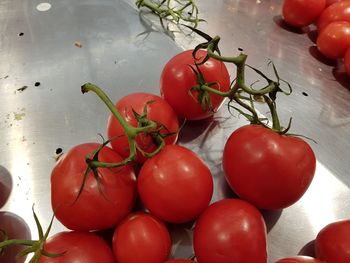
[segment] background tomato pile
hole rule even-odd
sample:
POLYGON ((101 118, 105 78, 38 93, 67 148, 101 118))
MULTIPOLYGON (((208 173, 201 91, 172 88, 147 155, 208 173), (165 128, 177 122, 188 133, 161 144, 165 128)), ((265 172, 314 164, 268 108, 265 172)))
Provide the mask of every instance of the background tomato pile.
POLYGON ((350 76, 350 0, 285 0, 283 4, 282 15, 284 20, 290 25, 296 27, 304 27, 314 24, 317 28, 318 35, 316 44, 319 51, 326 57, 333 60, 340 60, 344 63, 346 72, 350 76))

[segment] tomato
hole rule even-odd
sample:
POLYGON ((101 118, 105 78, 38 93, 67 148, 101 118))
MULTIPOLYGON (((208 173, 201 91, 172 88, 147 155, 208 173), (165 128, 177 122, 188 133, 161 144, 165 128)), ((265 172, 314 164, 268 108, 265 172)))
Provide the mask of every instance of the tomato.
POLYGON ((315 249, 316 257, 329 263, 346 263, 350 262, 350 220, 342 220, 340 221, 334 222, 324 227, 318 234, 315 241, 315 249))
POLYGON ((343 21, 350 22, 350 1, 348 0, 346 1, 340 1, 331 5, 323 11, 319 18, 317 22, 317 28, 320 33, 327 25, 328 25, 333 22, 338 21, 343 21))
POLYGON ((145 162, 141 169, 138 179, 138 191, 141 199, 146 208, 148 208, 152 214, 165 221, 175 223, 182 223, 190 221, 194 219, 208 206, 212 196, 213 190, 213 181, 211 173, 206 164, 192 151, 184 147, 177 145, 167 145, 155 156, 145 162))
POLYGON ((317 47, 320 52, 327 57, 333 59, 343 58, 347 50, 350 46, 350 22, 340 21, 342 22, 336 21, 338 22, 333 22, 326 26, 320 33, 317 39, 317 47))
POLYGON ((163 263, 191 263, 196 262, 192 260, 182 259, 172 259, 174 260, 169 260, 163 263))
POLYGON ((345 0, 326 0, 326 7, 327 7, 335 3, 340 2, 345 0))
POLYGON ((296 27, 302 27, 307 26, 314 22, 326 7, 326 0, 284 0, 282 8, 282 15, 284 20, 290 25, 296 27))
POLYGON ((196 257, 199 263, 211 263, 215 262, 226 263, 267 263, 266 229, 264 220, 260 212, 252 205, 242 200, 236 199, 223 199, 209 206, 201 215, 197 221, 194 229, 193 244, 196 257))
POLYGON ((96 235, 91 233, 81 232, 76 232, 61 232, 51 237, 45 242, 44 246, 44 250, 50 253, 58 254, 63 253, 60 256, 52 258, 42 255, 39 259, 38 263, 94 263, 98 262, 109 263, 114 263, 114 257, 112 251, 106 241, 100 237, 96 235))
POLYGON ((350 48, 348 48, 344 57, 344 62, 346 71, 349 76, 350 76, 350 48))
MULTIPOLYGON (((161 95, 173 108, 180 117, 190 120, 198 120, 206 118, 213 115, 212 111, 203 109, 198 100, 198 93, 193 93, 193 98, 190 94, 191 88, 197 85, 197 78, 190 66, 195 67, 195 63, 200 63, 207 53, 203 50, 199 50, 196 54, 197 61, 196 62, 192 56, 192 50, 187 50, 176 55, 166 64, 162 72, 160 82, 160 89, 161 95)), ((203 75, 206 82, 216 82, 217 84, 210 87, 224 92, 230 90, 230 79, 229 74, 225 65, 223 62, 211 58, 202 65, 198 66, 203 75)), ((218 110, 219 107, 222 103, 224 98, 218 95, 210 94, 210 98, 214 112, 218 110)))
MULTIPOLYGON (((174 133, 174 134, 165 138, 165 144, 172 144, 176 142, 177 138, 177 133, 179 129, 179 124, 176 113, 166 101, 160 97, 149 93, 133 93, 124 97, 117 102, 115 106, 125 120, 133 127, 137 127, 138 125, 133 110, 139 114, 143 114, 145 106, 147 110, 147 118, 165 126, 160 131, 161 133, 166 134, 174 133)), ((122 127, 116 118, 111 114, 108 121, 107 129, 108 137, 111 141, 111 145, 114 150, 124 158, 128 157, 130 152, 129 148, 128 139, 122 127)), ((158 147, 153 141, 152 135, 150 134, 140 133, 136 139, 137 143, 143 151, 150 153, 158 147)), ((143 163, 146 159, 139 153, 138 154, 137 162, 143 163)))
MULTIPOLYGON (((136 179, 132 167, 128 166, 113 169, 101 168, 98 169, 99 180, 98 184, 92 172, 88 174, 83 191, 77 200, 78 193, 83 181, 83 176, 87 167, 85 157, 100 146, 96 143, 87 143, 75 146, 62 156, 53 168, 51 176, 51 201, 53 210, 57 219, 66 227, 73 230, 85 231, 109 228, 120 222, 132 209, 136 196, 136 179), (102 191, 99 190, 99 184, 102 191)), ((99 160, 103 162, 119 162, 123 159, 109 147, 104 147, 99 154, 99 160)))
POLYGON ((228 139, 224 148, 223 157, 223 167, 227 181, 235 193, 258 208, 267 209, 279 209, 287 207, 299 200, 309 186, 313 178, 315 172, 316 162, 315 156, 310 146, 303 140, 297 137, 281 135, 269 129, 259 125, 246 125, 233 132, 228 139))
POLYGON ((171 249, 171 240, 170 235, 165 225, 158 219, 148 214, 139 212, 130 215, 119 224, 114 232, 112 244, 113 244, 113 252, 118 263, 163 263, 169 256, 171 249))
POLYGON ((292 257, 281 259, 275 262, 276 263, 323 263, 323 262, 317 259, 311 257, 305 256, 294 256, 296 257, 292 257))

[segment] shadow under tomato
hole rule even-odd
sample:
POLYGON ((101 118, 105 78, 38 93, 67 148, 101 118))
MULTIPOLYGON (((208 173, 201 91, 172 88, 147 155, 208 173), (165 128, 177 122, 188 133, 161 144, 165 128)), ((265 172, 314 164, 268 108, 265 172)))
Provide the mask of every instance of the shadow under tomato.
MULTIPOLYGON (((31 233, 29 228, 25 221, 22 218, 15 214, 10 212, 0 212, 0 229, 4 230, 8 236, 8 239, 24 239, 28 240, 31 239, 31 233)), ((22 263, 25 261, 25 257, 17 258, 15 256, 27 247, 21 246, 12 246, 4 249, 4 254, 0 256, 0 262, 13 263, 22 263)))
POLYGON ((262 210, 260 211, 262 214, 264 218, 266 226, 267 233, 269 233, 278 221, 281 216, 283 209, 279 209, 281 210, 262 210))
POLYGON ((313 58, 314 57, 317 60, 326 65, 335 67, 336 65, 336 61, 332 59, 330 59, 326 57, 321 53, 319 51, 316 46, 310 46, 309 48, 309 52, 313 58))
POLYGON ((338 82, 345 88, 350 91, 350 77, 346 72, 344 66, 340 68, 336 67, 335 67, 332 72, 334 77, 336 80, 338 82))
POLYGON ((0 208, 4 206, 5 205, 12 190, 13 185, 12 178, 10 173, 7 169, 0 165, 0 208))
POLYGON ((315 240, 313 240, 309 242, 303 247, 302 248, 299 252, 298 255, 308 256, 313 257, 315 257, 315 240))
POLYGON ((273 19, 274 23, 281 28, 287 31, 298 34, 305 34, 309 32, 309 27, 305 27, 301 28, 297 27, 294 27, 290 25, 285 22, 281 15, 276 15, 278 16, 274 16, 273 19))
POLYGON ((312 29, 314 30, 310 30, 307 34, 307 35, 312 42, 316 44, 318 35, 318 33, 317 29, 312 29))

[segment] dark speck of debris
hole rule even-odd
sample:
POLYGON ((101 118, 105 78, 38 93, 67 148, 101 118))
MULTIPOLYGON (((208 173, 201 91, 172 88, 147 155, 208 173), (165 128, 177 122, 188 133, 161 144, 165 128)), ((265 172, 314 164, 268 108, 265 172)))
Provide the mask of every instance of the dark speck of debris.
POLYGON ((10 76, 8 75, 7 75, 3 77, 0 77, 0 79, 6 79, 10 76))
POLYGON ((62 148, 58 148, 57 147, 56 152, 57 155, 62 153, 63 149, 62 151, 62 148))
POLYGON ((302 95, 307 96, 308 96, 308 93, 304 92, 302 92, 302 95))
POLYGON ((22 87, 17 89, 17 91, 22 92, 28 88, 28 86, 24 86, 22 87))
POLYGON ((238 50, 242 52, 243 50, 243 49, 239 47, 238 50))
POLYGON ((41 85, 41 83, 39 82, 35 82, 34 86, 37 87, 41 85))
POLYGON ((25 34, 22 32, 17 35, 19 36, 23 36, 25 34))

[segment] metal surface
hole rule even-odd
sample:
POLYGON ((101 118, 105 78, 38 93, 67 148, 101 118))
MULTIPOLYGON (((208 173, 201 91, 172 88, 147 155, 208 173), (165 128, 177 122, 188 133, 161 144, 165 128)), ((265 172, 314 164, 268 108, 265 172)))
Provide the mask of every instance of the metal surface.
MULTIPOLYGON (((152 26, 146 18, 138 15, 132 0, 73 0, 50 1, 50 5, 39 5, 42 1, 28 0, 1 0, 0 5, 0 206, 0 222, 7 222, 12 213, 26 221, 33 238, 37 237, 31 210, 33 203, 43 226, 47 226, 52 216, 49 187, 50 173, 55 161, 55 150, 60 147, 65 151, 79 143, 99 140, 98 133, 104 134, 108 112, 95 96, 80 94, 80 86, 87 81, 101 85, 113 101, 133 91, 146 91, 158 93, 158 83, 161 70, 167 60, 182 49, 193 48, 200 38, 176 33, 166 34, 156 22, 152 26)), ((239 46, 249 55, 248 63, 271 73, 266 66, 270 58, 279 70, 280 76, 289 81, 294 89, 291 96, 279 98, 279 110, 284 124, 293 116, 292 132, 312 137, 318 144, 310 142, 318 160, 315 178, 310 188, 300 201, 282 211, 264 212, 268 230, 269 262, 273 262, 279 258, 299 254, 312 254, 312 241, 323 226, 338 219, 350 217, 349 194, 350 178, 348 174, 350 167, 350 78, 346 77, 343 67, 325 59, 317 53, 313 42, 315 34, 312 29, 296 31, 284 26, 279 17, 281 1, 223 0, 202 0, 198 2, 202 17, 208 21, 199 27, 211 35, 222 36, 221 51, 225 54, 234 54, 239 46)), ((214 123, 192 123, 184 129, 179 142, 197 152, 210 166, 215 179, 215 193, 213 200, 232 195, 225 182, 221 166, 221 155, 224 144, 231 131, 247 122, 241 117, 230 118, 223 108, 214 119, 214 123)), ((182 227, 173 226, 174 252, 177 256, 188 256, 191 252, 191 233, 182 227)), ((51 234, 65 229, 56 221, 51 234)), ((28 236, 28 228, 24 227, 20 230, 24 237, 28 236)), ((248 81, 255 81, 254 76, 248 76, 248 81)))

